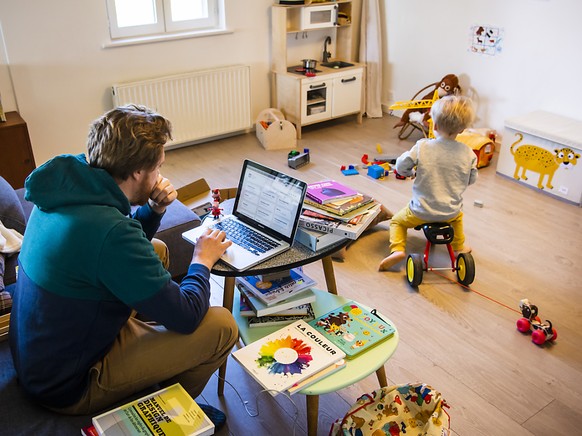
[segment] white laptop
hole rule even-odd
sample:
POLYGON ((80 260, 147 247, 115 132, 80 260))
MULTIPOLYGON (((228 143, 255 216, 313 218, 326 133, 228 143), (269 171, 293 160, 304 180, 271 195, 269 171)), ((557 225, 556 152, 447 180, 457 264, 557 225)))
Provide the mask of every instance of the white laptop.
POLYGON ((250 160, 244 160, 232 214, 222 217, 218 220, 205 220, 209 225, 203 225, 183 233, 183 238, 194 244, 200 235, 210 227, 227 231, 228 239, 233 240, 233 245, 226 250, 221 259, 236 270, 243 271, 268 259, 290 248, 294 240, 307 186, 305 182, 250 160), (234 226, 243 228, 240 234, 229 229, 234 226), (256 232, 253 237, 249 232, 256 232))

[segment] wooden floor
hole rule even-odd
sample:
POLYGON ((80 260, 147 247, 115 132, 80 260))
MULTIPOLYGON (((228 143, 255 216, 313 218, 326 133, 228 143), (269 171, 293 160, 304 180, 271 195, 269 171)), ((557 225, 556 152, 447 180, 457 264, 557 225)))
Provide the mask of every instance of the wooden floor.
MULTIPOLYGON (((582 257, 582 209, 526 187, 495 173, 496 156, 491 166, 480 170, 478 181, 465 192, 464 208, 467 243, 472 246, 476 267, 476 278, 469 291, 450 281, 454 276, 452 272, 426 273, 422 284, 415 291, 407 285, 402 264, 399 271, 380 273, 377 269, 380 260, 388 254, 388 224, 384 223, 362 237, 348 249, 346 262, 334 264, 339 293, 377 308, 394 322, 400 333, 400 347, 386 365, 389 383, 424 382, 439 390, 450 405, 451 427, 453 435, 578 435, 582 424, 582 287, 579 274, 582 257), (519 316, 519 300, 526 297, 539 307, 542 320, 551 319, 559 335, 557 342, 540 347, 515 329, 519 316), (474 206, 475 199, 484 203, 482 208, 474 206)), ((295 171, 287 166, 287 150, 265 151, 253 133, 167 152, 163 171, 177 188, 203 176, 213 188, 235 187, 237 183, 242 161, 248 158, 291 173, 310 183, 325 178, 335 178, 375 197, 394 212, 404 207, 410 199, 412 181, 397 180, 391 176, 383 180, 372 179, 364 174, 346 177, 340 172, 341 165, 358 164, 364 152, 374 157, 378 143, 384 154, 398 155, 413 145, 415 138, 399 142, 393 129, 394 117, 386 116, 382 119, 365 119, 361 126, 350 117, 305 128, 297 149, 309 148, 312 163, 295 171)), ((229 426, 217 434, 223 435, 306 435, 305 397, 297 395, 290 400, 281 395, 274 399, 260 390, 257 384, 231 359, 229 364, 224 398, 216 395, 217 378, 213 377, 200 399, 227 412, 229 426)), ((327 435, 332 421, 342 416, 359 395, 377 388, 376 378, 372 376, 357 385, 320 398, 319 435, 327 435)), ((422 252, 424 239, 419 232, 409 231, 408 251, 422 252)), ((325 285, 320 263, 306 266, 307 273, 325 285)), ((221 304, 221 281, 217 276, 212 295, 215 303, 221 304)), ((447 261, 438 248, 433 259, 447 261)))

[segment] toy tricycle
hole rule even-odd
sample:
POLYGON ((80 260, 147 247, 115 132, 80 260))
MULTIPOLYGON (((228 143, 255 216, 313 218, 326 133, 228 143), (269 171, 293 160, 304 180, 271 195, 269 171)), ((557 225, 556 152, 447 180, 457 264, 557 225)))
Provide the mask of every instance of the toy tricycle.
POLYGON ((470 253, 460 253, 456 257, 451 245, 454 235, 454 231, 451 225, 447 223, 426 223, 414 228, 417 230, 423 229, 427 241, 423 256, 417 253, 408 254, 406 265, 406 274, 409 284, 413 287, 417 287, 422 281, 424 271, 446 270, 450 269, 457 274, 458 281, 463 285, 468 286, 473 282, 475 275, 475 265, 473 257, 470 253), (432 244, 446 244, 451 261, 451 267, 435 268, 429 266, 429 255, 432 244))

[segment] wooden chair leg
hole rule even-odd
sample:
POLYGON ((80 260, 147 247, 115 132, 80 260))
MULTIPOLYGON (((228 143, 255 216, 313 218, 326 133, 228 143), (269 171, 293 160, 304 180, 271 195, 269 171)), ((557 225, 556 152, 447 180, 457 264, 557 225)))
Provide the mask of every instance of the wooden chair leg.
POLYGON ((387 379, 385 369, 383 364, 376 372, 377 377, 380 387, 387 387, 387 379))
POLYGON ((317 395, 306 395, 306 403, 308 426, 308 436, 317 436, 318 424, 318 418, 319 396, 317 395))

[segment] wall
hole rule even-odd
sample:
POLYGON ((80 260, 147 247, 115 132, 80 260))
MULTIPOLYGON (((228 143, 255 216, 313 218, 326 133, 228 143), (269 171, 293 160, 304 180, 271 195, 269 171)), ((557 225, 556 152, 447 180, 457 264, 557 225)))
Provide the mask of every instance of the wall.
POLYGON ((481 2, 461 0, 386 0, 384 6, 387 39, 383 83, 383 101, 388 106, 393 100, 409 100, 421 87, 439 80, 447 73, 455 73, 460 77, 462 86, 475 96, 478 107, 477 127, 490 127, 502 132, 504 119, 540 109, 579 119, 578 105, 582 99, 582 58, 580 54, 582 5, 581 0, 490 0, 481 2), (469 51, 471 26, 483 24, 503 28, 502 52, 495 56, 478 55, 469 51))
POLYGON ((253 117, 269 105, 270 13, 271 0, 226 0, 227 12, 227 26, 233 33, 223 35, 104 49, 103 44, 109 41, 106 5, 105 0, 82 1, 74 0, 26 0, 20 1, 0 0, 0 22, 3 31, 4 45, 0 40, 0 91, 6 111, 19 110, 28 125, 37 165, 60 153, 84 153, 88 124, 111 107, 110 86, 115 83, 228 65, 243 64, 251 65, 252 112, 253 117), (7 63, 13 80, 12 88, 7 63))

